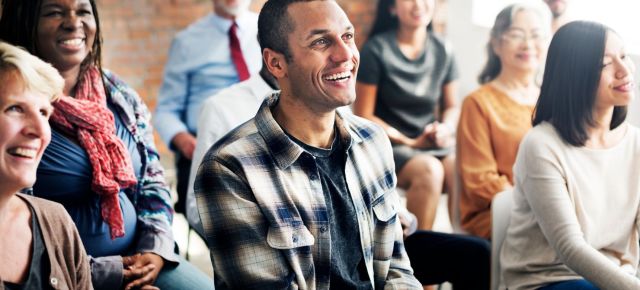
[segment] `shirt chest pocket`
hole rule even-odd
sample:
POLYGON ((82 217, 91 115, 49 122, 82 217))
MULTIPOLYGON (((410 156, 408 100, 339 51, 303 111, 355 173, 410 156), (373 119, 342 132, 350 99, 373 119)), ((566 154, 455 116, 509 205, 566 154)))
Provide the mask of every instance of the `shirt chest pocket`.
POLYGON ((270 247, 285 254, 279 256, 287 261, 281 261, 287 263, 290 267, 280 267, 276 276, 286 285, 285 289, 304 289, 307 287, 300 287, 307 281, 312 281, 314 278, 314 262, 313 253, 311 249, 315 242, 314 238, 310 231, 303 225, 294 227, 288 226, 276 227, 272 226, 268 229, 267 238, 267 242, 270 247))
POLYGON ((315 242, 315 238, 311 233, 305 226, 301 225, 302 226, 291 227, 293 226, 275 227, 271 226, 268 230, 267 238, 267 242, 272 248, 284 250, 287 249, 291 249, 309 246, 312 246, 315 242))
POLYGON ((389 193, 384 195, 374 202, 373 209, 374 214, 375 218, 375 221, 378 225, 383 224, 387 224, 392 221, 396 214, 396 210, 392 201, 389 197, 389 193))

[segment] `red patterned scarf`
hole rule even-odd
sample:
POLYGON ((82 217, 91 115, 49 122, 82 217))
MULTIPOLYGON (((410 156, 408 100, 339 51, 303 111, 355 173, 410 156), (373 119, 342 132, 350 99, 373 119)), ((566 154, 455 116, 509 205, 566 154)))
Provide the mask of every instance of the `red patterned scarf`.
POLYGON ((50 121, 57 127, 77 137, 78 142, 86 151, 91 164, 93 173, 91 187, 94 192, 100 196, 102 218, 109 226, 112 240, 124 235, 124 228, 123 215, 120 208, 118 194, 121 188, 127 188, 135 185, 137 181, 129 155, 121 140, 116 136, 114 116, 107 106, 106 101, 106 95, 101 75, 97 68, 91 67, 79 79, 76 89, 75 97, 61 97, 54 105, 55 109, 50 121))

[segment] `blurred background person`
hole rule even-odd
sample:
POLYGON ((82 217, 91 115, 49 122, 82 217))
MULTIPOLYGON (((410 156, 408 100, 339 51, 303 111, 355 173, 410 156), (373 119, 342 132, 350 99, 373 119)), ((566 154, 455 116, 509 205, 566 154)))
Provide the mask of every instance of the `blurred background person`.
POLYGON ((214 287, 211 279, 175 254, 171 224, 173 215, 169 190, 164 181, 164 171, 160 164, 154 143, 149 111, 135 91, 112 73, 101 68, 101 33, 97 7, 93 0, 51 0, 31 1, 5 0, 0 21, 0 39, 25 47, 35 55, 52 64, 64 78, 63 96, 54 104, 55 110, 51 117, 52 133, 51 143, 44 153, 37 173, 38 179, 34 187, 34 195, 62 203, 76 225, 88 254, 92 256, 91 267, 93 285, 99 289, 116 289, 155 285, 163 289, 205 289, 214 287))
POLYGON ((380 0, 375 21, 369 39, 362 48, 360 70, 357 79, 357 98, 353 106, 354 113, 375 122, 384 128, 392 143, 395 164, 398 177, 398 186, 406 190, 407 208, 418 217, 418 228, 428 230, 432 228, 440 196, 444 187, 447 192, 453 192, 455 184, 454 177, 454 157, 453 150, 458 114, 456 87, 457 69, 451 49, 446 42, 427 29, 434 15, 434 0, 380 0))
POLYGON ((502 276, 508 289, 616 289, 623 290, 640 289, 640 281, 636 276, 639 258, 638 234, 640 210, 640 130, 626 122, 627 106, 635 96, 634 77, 635 66, 626 53, 622 39, 608 27, 595 22, 577 21, 566 24, 557 31, 550 44, 540 95, 536 105, 532 128, 522 140, 514 168, 515 182, 511 215, 501 253, 502 276))
POLYGON ((222 90, 203 103, 199 121, 197 142, 194 153, 189 176, 189 184, 187 196, 186 215, 189 223, 201 237, 205 237, 198 211, 194 191, 194 184, 198 169, 203 158, 211 146, 233 129, 254 117, 265 98, 280 89, 278 84, 264 64, 259 73, 244 81, 222 90))
POLYGON ((65 209, 57 203, 19 193, 23 189, 31 187, 35 181, 37 167, 44 151, 51 139, 51 131, 48 120, 53 110, 51 103, 62 95, 64 81, 54 68, 23 50, 0 41, 0 134, 0 233, 3 237, 0 244, 0 289, 93 289, 91 285, 91 276, 87 256, 75 226, 65 209))
POLYGON ((460 179, 460 204, 461 224, 464 230, 471 234, 488 239, 491 235, 491 202, 495 194, 513 186, 513 176, 512 167, 515 160, 520 140, 531 127, 532 112, 539 93, 539 86, 536 82, 536 76, 542 66, 548 44, 550 16, 548 12, 522 4, 514 4, 504 8, 497 16, 487 46, 487 62, 479 77, 480 87, 464 99, 457 131, 457 168, 460 179))
POLYGON ((161 138, 175 153, 176 173, 178 200, 175 206, 176 212, 185 213, 187 187, 189 182, 189 173, 196 144, 196 135, 198 128, 198 118, 204 101, 215 94, 220 90, 247 79, 258 72, 262 62, 257 36, 257 14, 248 10, 251 0, 212 0, 213 12, 195 22, 177 34, 172 43, 164 70, 163 82, 159 93, 157 106, 155 112, 154 124, 161 138))
POLYGON ((567 8, 569 4, 570 0, 543 0, 548 6, 553 18, 551 25, 552 33, 554 33, 563 25, 567 23, 571 20, 567 13, 567 8))

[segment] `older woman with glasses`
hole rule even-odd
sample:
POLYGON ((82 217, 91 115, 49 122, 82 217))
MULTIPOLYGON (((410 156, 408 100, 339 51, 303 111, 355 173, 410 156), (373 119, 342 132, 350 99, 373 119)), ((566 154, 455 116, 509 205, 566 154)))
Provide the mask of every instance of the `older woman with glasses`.
POLYGON ((74 224, 64 208, 57 203, 19 193, 23 189, 31 187, 35 183, 37 167, 44 151, 51 139, 51 130, 47 121, 53 111, 52 102, 62 95, 63 79, 54 68, 23 50, 0 41, 0 126, 0 237, 0 284, 0 289, 92 289, 90 272, 86 253, 74 224))
POLYGON ((513 175, 512 168, 516 155, 519 142, 531 126, 530 122, 533 109, 539 93, 539 86, 535 82, 536 74, 542 66, 548 43, 550 15, 547 10, 520 4, 514 4, 503 9, 496 18, 487 47, 488 61, 479 78, 482 86, 468 96, 463 103, 457 133, 457 167, 461 183, 460 208, 462 227, 471 234, 488 239, 491 234, 491 202, 495 194, 513 186, 513 175))

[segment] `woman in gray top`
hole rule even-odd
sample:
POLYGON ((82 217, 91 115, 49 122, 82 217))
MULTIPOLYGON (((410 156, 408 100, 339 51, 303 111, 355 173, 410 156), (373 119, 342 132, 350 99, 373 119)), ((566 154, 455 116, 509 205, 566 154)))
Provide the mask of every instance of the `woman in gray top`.
POLYGON ((377 123, 385 129, 393 145, 393 150, 399 186, 406 190, 408 209, 417 216, 419 229, 427 230, 431 229, 434 221, 439 197, 444 188, 448 192, 452 192, 454 184, 454 164, 455 156, 451 154, 455 139, 454 131, 458 117, 458 107, 456 97, 456 81, 458 74, 451 50, 446 43, 426 28, 431 22, 434 12, 434 0, 407 1, 399 0, 380 0, 376 19, 369 39, 361 51, 361 63, 356 85, 357 99, 354 104, 354 113, 377 123))

